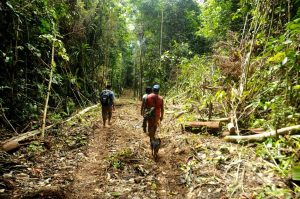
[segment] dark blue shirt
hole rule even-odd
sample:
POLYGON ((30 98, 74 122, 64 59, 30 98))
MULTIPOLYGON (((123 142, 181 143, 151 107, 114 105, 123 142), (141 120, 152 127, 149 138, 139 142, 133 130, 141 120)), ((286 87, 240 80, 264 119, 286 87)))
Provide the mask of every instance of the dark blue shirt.
POLYGON ((110 97, 109 105, 107 106, 112 106, 115 99, 115 96, 113 91, 105 89, 106 90, 103 90, 100 94, 101 97, 105 91, 106 93, 108 90, 109 94, 109 99, 110 97))

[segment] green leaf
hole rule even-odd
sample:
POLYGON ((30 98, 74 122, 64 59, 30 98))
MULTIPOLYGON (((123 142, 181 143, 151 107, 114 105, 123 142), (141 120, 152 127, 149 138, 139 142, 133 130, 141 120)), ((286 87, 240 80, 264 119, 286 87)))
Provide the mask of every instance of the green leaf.
POLYGON ((152 183, 151 188, 151 189, 156 190, 157 189, 157 185, 154 183, 152 183))
POLYGON ((282 62, 282 61, 286 56, 285 52, 278 52, 278 53, 274 55, 274 56, 269 58, 267 62, 270 63, 270 62, 273 63, 278 63, 282 62))
POLYGON ((297 85, 293 86, 293 89, 296 90, 300 90, 300 85, 297 85))
POLYGON ((40 23, 39 29, 41 32, 42 33, 47 33, 51 31, 51 25, 47 20, 43 19, 41 19, 41 25, 40 23))
POLYGON ((115 197, 117 197, 121 196, 121 193, 117 192, 112 192, 111 195, 115 197))
POLYGON ((14 10, 14 9, 10 2, 8 0, 6 3, 7 6, 13 10, 14 10))
POLYGON ((293 180, 300 181, 300 165, 296 165, 298 166, 294 166, 292 169, 292 178, 293 180))
POLYGON ((5 57, 5 63, 9 63, 11 59, 11 57, 5 57))
POLYGON ((41 53, 40 50, 35 47, 29 43, 27 43, 26 46, 35 56, 40 57, 41 57, 41 53))

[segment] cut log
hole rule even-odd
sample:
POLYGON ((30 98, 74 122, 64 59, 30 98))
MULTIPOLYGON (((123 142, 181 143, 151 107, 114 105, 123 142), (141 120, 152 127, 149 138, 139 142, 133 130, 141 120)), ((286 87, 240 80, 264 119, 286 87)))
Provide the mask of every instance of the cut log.
POLYGON ((213 108, 213 105, 211 101, 208 106, 209 107, 209 111, 208 116, 209 120, 211 120, 213 108))
POLYGON ((260 134, 244 136, 226 136, 224 139, 227 141, 232 141, 236 142, 241 141, 259 141, 264 139, 265 138, 274 136, 284 134, 287 132, 294 130, 300 130, 300 125, 294 125, 296 126, 292 126, 283 128, 277 130, 277 133, 274 129, 274 131, 265 132, 260 134))
POLYGON ((230 134, 234 134, 235 132, 235 127, 233 123, 228 123, 227 126, 228 130, 230 134))
POLYGON ((21 146, 18 141, 13 141, 15 140, 7 142, 6 143, 2 145, 2 149, 6 152, 9 152, 19 148, 21 146))
MULTIPOLYGON (((14 142, 19 142, 26 139, 30 137, 32 137, 41 133, 41 130, 39 129, 31 131, 21 134, 20 134, 17 136, 13 137, 9 139, 4 142, 4 145, 9 142, 16 141, 14 142)), ((48 126, 44 129, 47 130, 54 126, 55 125, 51 125, 49 126, 48 126)))
POLYGON ((212 129, 219 129, 220 127, 220 122, 218 121, 208 121, 202 122, 198 121, 194 121, 192 122, 188 122, 185 124, 185 128, 197 128, 206 127, 212 129))
POLYGON ((230 135, 230 132, 229 131, 225 131, 221 133, 221 137, 224 137, 230 135))
POLYGON ((254 133, 255 134, 260 134, 265 132, 266 131, 262 128, 252 128, 254 129, 249 129, 249 131, 254 133))

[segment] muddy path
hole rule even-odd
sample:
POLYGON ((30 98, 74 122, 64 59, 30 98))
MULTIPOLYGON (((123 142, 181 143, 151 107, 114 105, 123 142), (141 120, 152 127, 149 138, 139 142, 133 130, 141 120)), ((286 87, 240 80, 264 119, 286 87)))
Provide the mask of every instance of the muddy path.
POLYGON ((99 117, 96 123, 96 127, 90 138, 86 155, 86 159, 81 164, 75 174, 74 181, 69 189, 70 193, 69 198, 112 198, 116 197, 125 198, 168 198, 171 196, 174 198, 183 198, 186 194, 186 188, 184 184, 180 179, 180 169, 185 157, 174 154, 177 143, 172 142, 169 135, 163 134, 162 128, 158 134, 163 140, 163 145, 159 152, 159 159, 156 163, 151 156, 148 136, 142 132, 141 125, 141 116, 139 115, 140 103, 134 103, 123 103, 117 107, 113 115, 113 124, 108 128, 103 128, 99 117))

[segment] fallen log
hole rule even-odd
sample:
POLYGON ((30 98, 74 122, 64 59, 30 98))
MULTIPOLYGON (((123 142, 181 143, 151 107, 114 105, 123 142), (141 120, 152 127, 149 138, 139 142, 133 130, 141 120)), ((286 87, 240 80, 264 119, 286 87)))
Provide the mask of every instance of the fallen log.
POLYGON ((191 121, 193 122, 188 122, 185 124, 185 128, 197 128, 206 127, 212 129, 219 129, 220 127, 220 122, 218 121, 191 121))
POLYGON ((293 135, 290 137, 295 138, 300 138, 300 135, 293 135))
POLYGON ((4 152, 9 152, 13 150, 17 149, 21 146, 18 141, 9 141, 5 143, 2 145, 2 150, 6 151, 4 152))
MULTIPOLYGON (((42 132, 41 129, 37 129, 37 130, 30 131, 11 138, 3 142, 2 146, 1 147, 3 151, 9 152, 17 149, 22 145, 18 142, 25 140, 29 138, 37 135, 41 133, 42 132)), ((47 130, 54 126, 55 125, 52 125, 45 127, 45 130, 47 130)))
MULTIPOLYGON (((26 139, 30 137, 32 137, 41 133, 41 130, 40 129, 36 129, 36 130, 31 131, 21 134, 20 134, 17 136, 11 138, 3 142, 5 143, 2 145, 5 145, 6 143, 16 141, 14 142, 19 142, 26 139)), ((46 127, 45 126, 45 130, 47 130, 54 126, 54 124, 46 127)))
MULTIPOLYGON (((30 131, 11 138, 3 142, 1 147, 5 152, 11 151, 18 148, 20 146, 19 142, 21 141, 29 138, 40 134, 41 133, 41 129, 35 129, 37 130, 30 131)), ((73 119, 87 112, 92 109, 100 105, 98 104, 97 104, 90 107, 88 107, 82 110, 78 113, 64 121, 58 124, 62 124, 72 120, 73 119)), ((51 128, 57 124, 53 124, 46 127, 45 126, 45 130, 47 130, 51 128)))
MULTIPOLYGON (((243 135, 243 136, 247 135, 260 134, 265 132, 266 131, 262 128, 253 128, 251 129, 242 129, 239 131, 239 135, 243 135)), ((222 137, 229 136, 227 135, 232 135, 232 132, 231 134, 228 127, 228 130, 223 132, 222 131, 222 135, 221 133, 222 137)))
POLYGON ((298 130, 300 129, 300 125, 294 125, 296 126, 292 126, 279 129, 276 132, 275 130, 258 134, 254 135, 242 136, 226 136, 223 138, 227 141, 232 141, 236 142, 243 141, 259 141, 265 138, 274 136, 283 134, 290 131, 294 130, 298 130))

